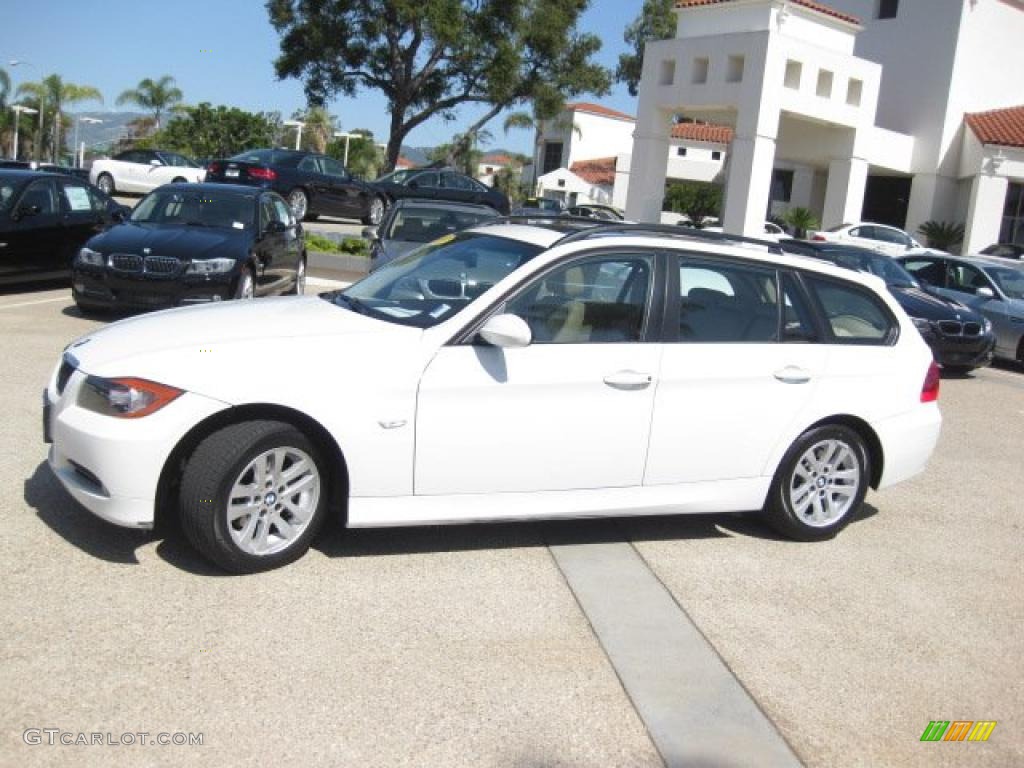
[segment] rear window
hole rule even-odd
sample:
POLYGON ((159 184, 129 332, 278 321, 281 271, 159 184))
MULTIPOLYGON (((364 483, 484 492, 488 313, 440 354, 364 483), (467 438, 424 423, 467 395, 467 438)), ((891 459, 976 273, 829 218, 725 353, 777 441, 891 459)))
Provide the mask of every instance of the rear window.
POLYGON ((395 216, 389 230, 385 235, 386 239, 425 243, 455 232, 472 227, 484 220, 495 218, 496 213, 482 210, 478 212, 435 208, 417 206, 404 208, 395 212, 395 216))
POLYGON ((287 153, 273 150, 254 150, 236 155, 229 158, 230 160, 255 164, 270 165, 292 165, 295 163, 289 161, 295 159, 287 153))
POLYGON ((894 321, 879 299, 866 289, 846 283, 836 282, 815 277, 808 277, 807 282, 823 310, 830 330, 836 342, 883 344, 895 338, 895 326, 894 321))

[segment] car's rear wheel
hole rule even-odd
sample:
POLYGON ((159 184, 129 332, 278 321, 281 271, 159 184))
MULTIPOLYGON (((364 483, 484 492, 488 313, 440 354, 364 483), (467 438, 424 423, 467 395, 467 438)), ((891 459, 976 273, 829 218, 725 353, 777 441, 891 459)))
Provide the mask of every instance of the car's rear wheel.
POLYGON ((114 181, 112 177, 109 173, 101 173, 97 179, 96 185, 101 191, 108 195, 112 195, 116 192, 114 181))
POLYGON ((382 220, 386 207, 384 201, 380 198, 376 196, 371 203, 366 216, 362 219, 362 223, 366 225, 375 226, 382 220))
POLYGON ((226 427, 203 440, 189 459, 182 474, 179 498, 183 529, 191 542, 203 555, 222 568, 235 573, 251 573, 270 569, 292 562, 304 554, 324 521, 327 496, 326 474, 316 448, 304 434, 289 424, 273 421, 250 421, 226 427))
POLYGON ((248 267, 244 267, 239 276, 235 292, 234 299, 250 299, 254 298, 254 282, 252 270, 248 267))
POLYGON ((769 523, 782 534, 801 541, 825 540, 832 537, 847 525, 863 503, 870 476, 870 460, 864 440, 857 432, 845 426, 832 424, 810 429, 797 439, 783 458, 770 489, 765 511, 769 523))
POLYGON ((292 295, 303 295, 305 291, 306 277, 306 258, 302 257, 296 269, 295 282, 293 288, 288 292, 292 295))
POLYGON ((306 192, 301 188, 295 188, 289 192, 287 200, 292 211, 297 220, 301 222, 306 218, 308 211, 308 197, 306 192))
POLYGON ((187 179, 183 178, 185 177, 175 177, 172 181, 172 183, 187 183, 187 179))

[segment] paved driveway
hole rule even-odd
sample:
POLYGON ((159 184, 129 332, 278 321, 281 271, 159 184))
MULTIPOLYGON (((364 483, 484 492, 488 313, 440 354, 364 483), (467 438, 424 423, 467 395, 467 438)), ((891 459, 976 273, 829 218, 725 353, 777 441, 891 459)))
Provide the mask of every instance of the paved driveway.
MULTIPOLYGON (((102 323, 78 316, 63 289, 0 293, 0 323, 7 361, 0 369, 6 448, 0 455, 0 544, 4 552, 0 764, 14 766, 75 765, 650 766, 675 763, 663 722, 703 714, 710 730, 730 713, 716 694, 694 693, 684 675, 676 698, 653 699, 651 660, 664 661, 666 678, 688 665, 692 676, 723 660, 736 679, 723 696, 750 695, 779 744, 812 766, 1004 766, 1024 764, 1023 626, 1024 614, 1019 478, 1024 405, 1024 373, 995 370, 943 383, 944 431, 937 455, 925 476, 869 498, 867 514, 830 543, 806 545, 777 540, 755 520, 731 516, 367 531, 332 531, 299 564, 257 577, 226 577, 208 568, 175 533, 166 538, 107 526, 73 504, 46 469, 39 420, 40 391, 65 343, 102 323), (109 734, 203 733, 203 746, 48 746, 24 744, 26 728, 109 734), (919 742, 929 720, 998 720, 988 744, 919 742), (650 612, 613 609, 624 567, 644 595, 666 588, 669 599, 650 601, 650 612), (679 633, 679 646, 657 642, 661 630, 679 633)), ((706 743, 703 728, 691 728, 676 740, 692 751, 706 743)), ((751 764, 719 749, 704 764, 751 764)))

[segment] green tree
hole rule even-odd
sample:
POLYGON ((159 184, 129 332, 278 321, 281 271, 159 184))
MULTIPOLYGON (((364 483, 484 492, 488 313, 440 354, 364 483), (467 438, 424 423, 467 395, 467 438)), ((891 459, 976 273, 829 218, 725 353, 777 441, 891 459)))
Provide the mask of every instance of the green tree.
POLYGON ((0 108, 6 108, 6 100, 11 88, 11 81, 7 72, 0 67, 0 108))
POLYGON ((673 181, 667 185, 662 208, 677 213, 681 213, 688 217, 694 226, 700 228, 705 218, 710 216, 719 217, 723 198, 722 187, 710 183, 673 181))
POLYGON ((281 53, 274 65, 279 78, 301 79, 310 104, 322 105, 337 94, 353 95, 362 90, 378 90, 388 99, 390 116, 386 169, 393 168, 407 134, 434 116, 452 120, 459 105, 487 105, 483 113, 463 134, 473 138, 487 122, 506 109, 530 102, 542 117, 557 114, 566 98, 586 92, 605 94, 610 84, 610 72, 592 60, 601 44, 598 37, 578 31, 578 21, 590 0, 316 0, 267 0, 271 23, 281 36, 281 53))
POLYGON ((786 211, 782 218, 784 222, 790 226, 794 231, 796 237, 801 238, 805 238, 810 230, 818 229, 819 221, 813 212, 804 207, 793 207, 786 211))
POLYGON ((175 81, 173 77, 166 75, 155 81, 147 77, 140 81, 136 88, 123 91, 117 98, 117 105, 131 104, 139 107, 151 113, 154 119, 155 129, 160 130, 162 113, 173 108, 183 101, 183 92, 175 86, 175 81))
POLYGON ((185 107, 180 115, 173 118, 159 135, 159 141, 163 145, 198 158, 209 158, 230 156, 249 149, 273 146, 281 129, 280 116, 276 113, 253 113, 222 105, 215 107, 206 102, 193 107, 185 107))
MULTIPOLYGON (((27 82, 20 85, 17 92, 19 96, 24 95, 32 96, 39 101, 40 117, 38 125, 41 133, 45 122, 45 114, 47 109, 53 114, 52 127, 53 131, 51 147, 51 158, 57 163, 63 144, 61 131, 64 121, 63 110, 65 106, 85 101, 103 101, 102 93, 94 87, 66 82, 58 75, 52 74, 38 82, 27 82)), ((37 145, 37 158, 42 150, 42 137, 40 136, 37 145)))
POLYGON ((620 54, 615 76, 616 80, 627 84, 630 95, 638 96, 638 88, 641 77, 645 46, 647 42, 668 39, 674 36, 676 28, 676 16, 673 10, 676 0, 645 0, 640 15, 625 29, 624 40, 632 49, 630 53, 620 54))
MULTIPOLYGON (((371 179, 377 176, 384 163, 384 158, 375 141, 373 132, 367 129, 355 129, 350 132, 355 135, 348 139, 348 149, 347 168, 353 175, 365 179, 371 179)), ((335 138, 327 145, 326 154, 345 163, 345 138, 335 138)))

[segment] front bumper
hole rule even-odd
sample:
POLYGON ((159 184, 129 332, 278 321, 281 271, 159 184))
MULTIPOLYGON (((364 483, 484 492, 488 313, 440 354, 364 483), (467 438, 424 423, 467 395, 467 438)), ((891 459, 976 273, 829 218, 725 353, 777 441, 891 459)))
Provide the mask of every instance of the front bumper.
POLYGON ((44 435, 53 439, 47 462, 60 482, 73 498, 95 515, 117 525, 136 528, 151 528, 154 524, 157 489, 161 473, 172 451, 188 431, 204 419, 227 408, 228 404, 196 394, 187 392, 158 412, 140 419, 120 419, 92 412, 77 406, 78 392, 87 376, 76 370, 58 393, 56 372, 44 393, 44 435))
POLYGON ((225 273, 209 275, 191 275, 182 273, 172 277, 152 276, 145 273, 137 274, 118 273, 106 267, 93 268, 76 265, 72 273, 72 287, 74 300, 83 304, 107 307, 142 308, 163 308, 233 299, 238 268, 225 273))
POLYGON ((936 328, 932 327, 929 331, 921 330, 922 336, 932 350, 935 361, 941 366, 983 367, 991 364, 995 346, 995 336, 992 332, 973 335, 946 334, 936 328))

